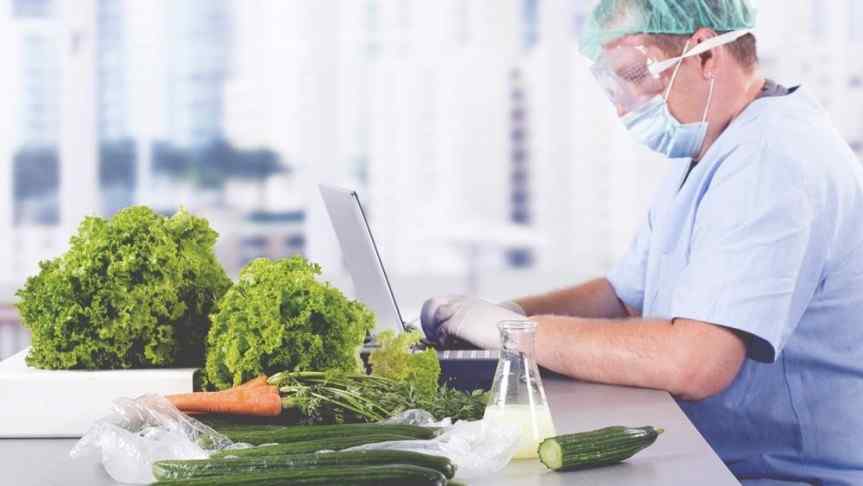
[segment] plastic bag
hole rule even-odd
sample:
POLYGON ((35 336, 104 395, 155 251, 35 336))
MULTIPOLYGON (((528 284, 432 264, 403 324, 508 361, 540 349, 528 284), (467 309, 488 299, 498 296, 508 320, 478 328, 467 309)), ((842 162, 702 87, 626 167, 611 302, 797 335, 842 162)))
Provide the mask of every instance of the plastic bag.
POLYGON ((206 425, 182 413, 163 397, 158 395, 145 395, 135 399, 121 398, 113 401, 113 414, 98 420, 76 444, 70 453, 73 458, 88 455, 92 452, 101 452, 101 460, 105 469, 114 480, 125 483, 146 484, 156 481, 151 471, 154 461, 170 459, 201 459, 209 457, 209 452, 231 446, 232 442, 206 425))
POLYGON ((440 421, 436 421, 433 415, 429 411, 418 409, 411 409, 379 422, 383 424, 394 424, 413 425, 429 427, 439 427, 443 428, 452 426, 452 419, 446 418, 440 421))
POLYGON ((382 442, 354 447, 347 450, 361 450, 380 449, 403 450, 448 457, 456 467, 456 479, 466 479, 480 477, 499 471, 509 464, 518 446, 521 431, 517 425, 496 423, 494 427, 483 427, 482 421, 460 421, 451 426, 450 418, 436 423, 430 413, 422 410, 409 410, 382 423, 405 423, 417 425, 443 427, 445 432, 430 440, 413 440, 382 442))

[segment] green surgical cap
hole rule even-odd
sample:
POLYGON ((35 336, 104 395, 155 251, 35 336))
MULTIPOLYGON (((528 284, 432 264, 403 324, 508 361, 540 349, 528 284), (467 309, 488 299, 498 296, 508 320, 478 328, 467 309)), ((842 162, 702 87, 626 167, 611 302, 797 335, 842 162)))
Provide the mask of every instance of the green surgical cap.
POLYGON ((642 34, 669 34, 682 35, 693 34, 700 28, 709 28, 719 32, 723 32, 754 28, 756 13, 748 0, 600 0, 583 27, 580 43, 580 52, 594 61, 599 57, 603 45, 629 35, 642 34))

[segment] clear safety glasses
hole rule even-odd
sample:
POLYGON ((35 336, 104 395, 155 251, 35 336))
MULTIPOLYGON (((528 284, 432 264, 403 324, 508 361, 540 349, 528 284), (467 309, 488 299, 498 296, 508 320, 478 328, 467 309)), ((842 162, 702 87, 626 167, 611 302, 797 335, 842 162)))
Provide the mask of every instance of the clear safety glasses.
POLYGON ((621 113, 628 113, 642 106, 658 95, 663 94, 669 84, 661 75, 684 59, 701 54, 717 47, 730 43, 751 32, 751 30, 742 30, 725 33, 709 39, 686 51, 680 56, 662 60, 652 58, 645 45, 636 46, 624 45, 605 50, 591 69, 595 78, 621 113))

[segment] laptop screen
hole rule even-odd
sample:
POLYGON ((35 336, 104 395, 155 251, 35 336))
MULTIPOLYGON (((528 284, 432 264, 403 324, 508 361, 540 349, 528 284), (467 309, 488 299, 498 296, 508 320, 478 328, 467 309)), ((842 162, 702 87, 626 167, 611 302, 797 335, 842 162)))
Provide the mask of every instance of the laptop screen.
POLYGON ((343 259, 354 284, 356 298, 370 308, 376 315, 375 335, 384 330, 393 330, 397 332, 404 330, 404 323, 376 244, 361 204, 355 191, 329 186, 319 185, 320 191, 341 248, 343 259))

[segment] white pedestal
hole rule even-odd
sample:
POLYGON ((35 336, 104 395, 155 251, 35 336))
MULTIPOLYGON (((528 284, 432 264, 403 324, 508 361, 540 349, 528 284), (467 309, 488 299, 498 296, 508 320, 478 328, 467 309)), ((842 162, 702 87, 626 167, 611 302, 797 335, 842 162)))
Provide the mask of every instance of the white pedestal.
POLYGON ((0 437, 80 437, 96 420, 110 413, 112 400, 119 397, 136 397, 147 393, 165 394, 192 392, 195 368, 172 369, 101 370, 97 371, 71 370, 42 370, 28 367, 25 362, 28 348, 0 363, 0 437))

